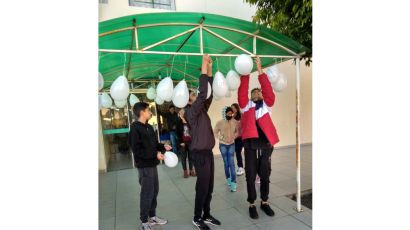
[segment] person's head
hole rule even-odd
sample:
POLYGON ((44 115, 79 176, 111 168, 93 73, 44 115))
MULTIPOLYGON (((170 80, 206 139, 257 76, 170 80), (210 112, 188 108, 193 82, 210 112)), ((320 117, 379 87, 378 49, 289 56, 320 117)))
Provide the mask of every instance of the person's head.
POLYGON ((195 91, 190 89, 189 92, 189 99, 188 104, 192 105, 196 100, 197 98, 197 93, 195 91))
POLYGON ((143 102, 139 102, 135 104, 133 108, 133 111, 138 120, 147 121, 152 117, 152 114, 148 103, 143 102))
POLYGON ((226 120, 231 120, 233 116, 233 111, 231 107, 226 107, 225 112, 225 116, 226 120))
POLYGON ((169 111, 171 114, 175 113, 175 106, 174 105, 170 105, 169 107, 169 111))
POLYGON ((231 109, 232 109, 235 116, 235 119, 239 120, 241 118, 241 114, 239 105, 238 103, 234 103, 231 105, 231 109))
POLYGON ((253 88, 255 89, 252 89, 251 94, 251 100, 255 102, 255 101, 262 100, 263 98, 262 94, 261 89, 257 88, 253 88))

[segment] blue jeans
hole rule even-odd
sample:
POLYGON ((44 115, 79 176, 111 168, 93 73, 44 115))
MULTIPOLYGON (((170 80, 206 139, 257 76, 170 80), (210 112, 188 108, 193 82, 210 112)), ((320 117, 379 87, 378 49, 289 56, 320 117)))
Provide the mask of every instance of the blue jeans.
POLYGON ((177 154, 178 154, 177 143, 177 138, 176 133, 175 131, 171 131, 169 132, 170 136, 170 139, 172 147, 172 152, 173 152, 177 154))
POLYGON ((219 145, 219 146, 224 163, 225 174, 227 179, 231 177, 231 181, 236 183, 236 175, 234 159, 235 151, 235 144, 228 145, 222 144, 219 145))

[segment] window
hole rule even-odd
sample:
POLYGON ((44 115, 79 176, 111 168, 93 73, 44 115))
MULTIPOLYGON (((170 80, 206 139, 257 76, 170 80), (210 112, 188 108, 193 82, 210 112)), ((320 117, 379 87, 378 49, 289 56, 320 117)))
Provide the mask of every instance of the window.
POLYGON ((108 4, 108 0, 99 0, 99 3, 108 4))
POLYGON ((140 7, 153 8, 169 10, 174 10, 175 12, 175 0, 129 0, 129 5, 132 6, 140 7))

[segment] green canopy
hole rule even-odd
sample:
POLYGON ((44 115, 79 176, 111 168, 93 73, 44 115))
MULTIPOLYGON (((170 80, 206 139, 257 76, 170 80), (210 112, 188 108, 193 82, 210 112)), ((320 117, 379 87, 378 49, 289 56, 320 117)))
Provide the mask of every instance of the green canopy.
POLYGON ((234 69, 235 56, 241 54, 260 55, 263 67, 294 58, 307 51, 307 48, 287 37, 263 26, 243 20, 217 15, 201 13, 171 13, 154 13, 133 15, 105 21, 99 23, 99 72, 103 75, 105 83, 103 88, 109 88, 113 81, 120 75, 125 75, 135 88, 146 88, 152 82, 157 82, 169 74, 174 81, 185 79, 190 86, 196 87, 198 83, 198 78, 200 74, 201 56, 204 53, 210 54, 214 60, 213 71, 220 71, 225 75, 229 70, 234 69), (201 44, 201 32, 202 34, 202 47, 201 44))

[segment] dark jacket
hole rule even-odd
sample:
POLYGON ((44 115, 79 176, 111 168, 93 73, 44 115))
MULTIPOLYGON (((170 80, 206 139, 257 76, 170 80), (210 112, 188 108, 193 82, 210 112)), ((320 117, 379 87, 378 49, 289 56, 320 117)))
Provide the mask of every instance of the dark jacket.
POLYGON ((176 131, 178 119, 178 116, 176 112, 175 112, 172 114, 169 112, 165 113, 160 113, 165 119, 166 120, 169 131, 176 131))
POLYGON ((213 78, 209 77, 205 74, 200 75, 199 88, 199 94, 196 100, 192 105, 188 105, 186 109, 185 116, 188 123, 190 127, 192 142, 191 140, 190 151, 212 150, 215 144, 215 140, 212 128, 210 119, 207 113, 210 106, 213 98, 212 93, 209 99, 206 99, 207 95, 208 87, 208 81, 212 86, 213 78))
POLYGON ((165 152, 164 144, 158 143, 157 135, 151 125, 142 123, 138 121, 132 123, 129 135, 129 143, 131 147, 136 165, 137 168, 153 167, 159 164, 159 160, 157 158, 157 151, 165 152))

